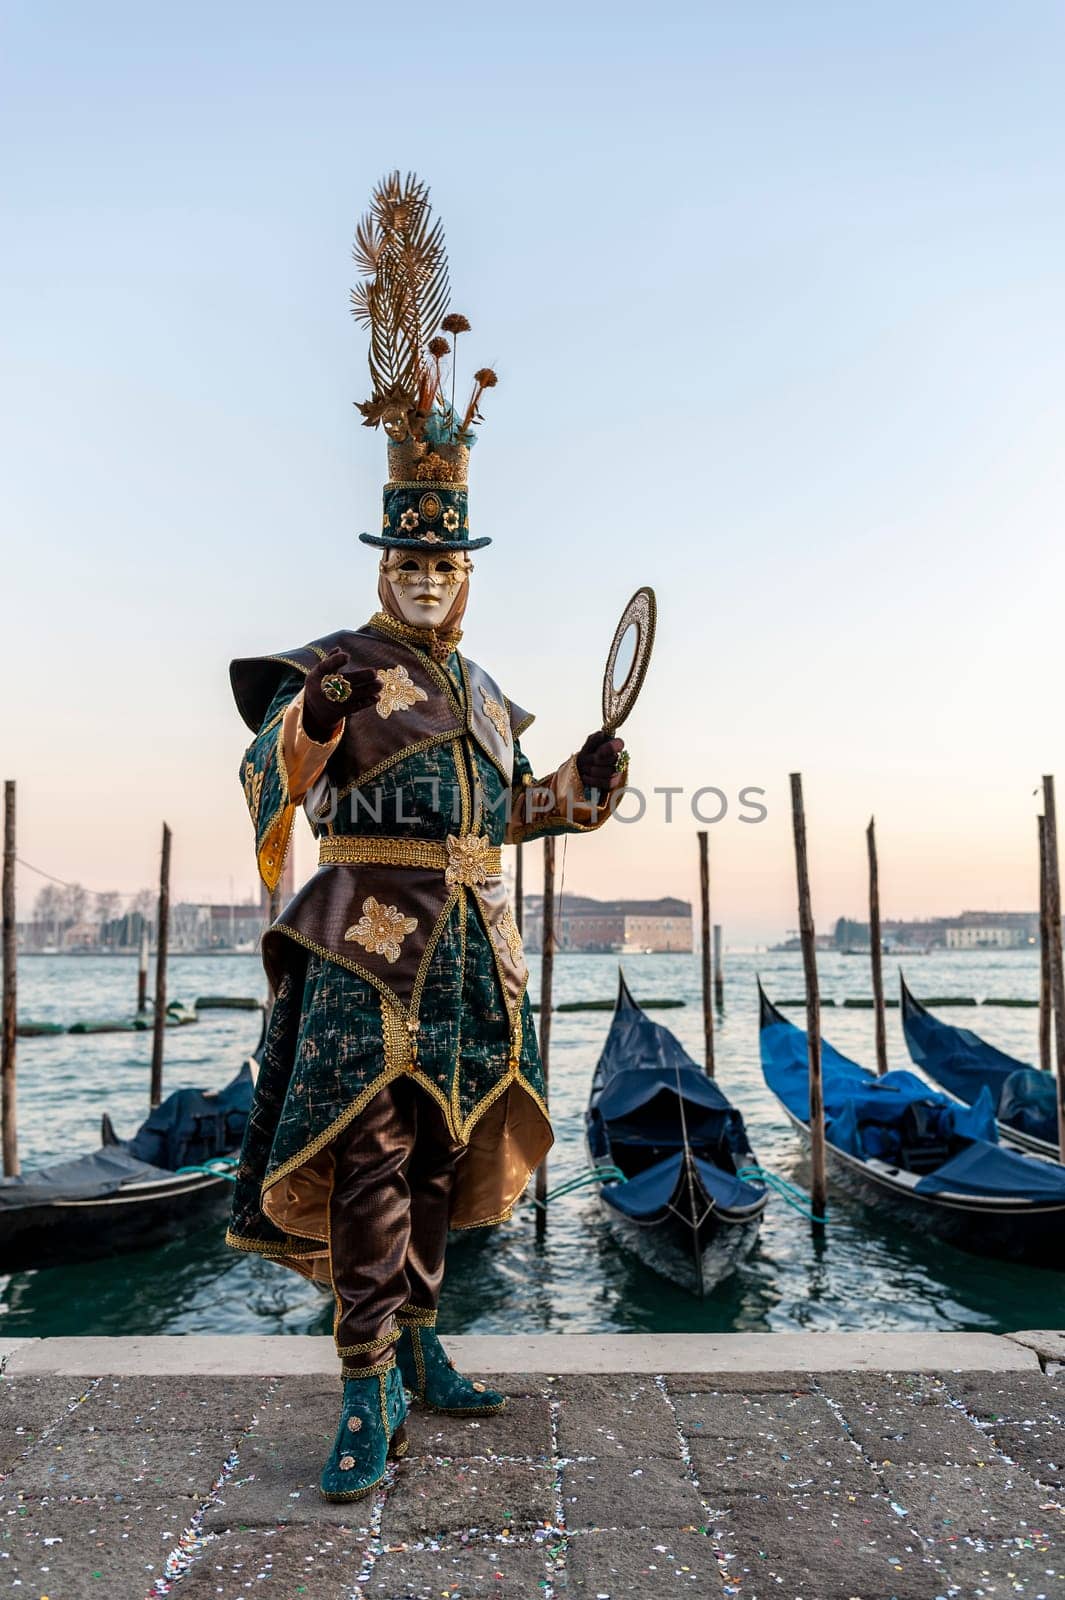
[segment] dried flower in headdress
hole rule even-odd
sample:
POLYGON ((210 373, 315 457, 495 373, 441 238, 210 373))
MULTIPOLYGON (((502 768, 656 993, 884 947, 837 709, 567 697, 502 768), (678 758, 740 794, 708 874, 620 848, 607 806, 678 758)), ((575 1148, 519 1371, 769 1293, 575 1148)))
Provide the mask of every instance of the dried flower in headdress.
POLYGON ((481 368, 474 375, 474 388, 459 430, 460 435, 465 434, 475 420, 480 420, 479 403, 484 390, 494 387, 498 384, 498 376, 492 368, 481 368))
POLYGON ((450 351, 451 347, 446 338, 437 335, 429 341, 428 348, 429 355, 433 358, 433 393, 426 411, 430 408, 433 401, 441 397, 442 393, 442 382, 441 361, 450 351))
POLYGON ((454 335, 470 331, 471 327, 470 323, 466 317, 459 313, 449 313, 442 321, 441 326, 444 331, 454 335))

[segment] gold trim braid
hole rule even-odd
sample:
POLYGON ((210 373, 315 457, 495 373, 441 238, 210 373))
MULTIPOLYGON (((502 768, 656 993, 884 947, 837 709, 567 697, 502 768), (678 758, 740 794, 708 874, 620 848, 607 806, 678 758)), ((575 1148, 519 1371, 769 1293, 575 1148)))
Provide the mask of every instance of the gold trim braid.
MULTIPOLYGON (((446 871, 453 861, 453 854, 442 841, 355 836, 334 836, 319 839, 319 865, 364 864, 407 867, 446 871)), ((482 860, 487 876, 498 877, 502 872, 502 847, 489 845, 483 852, 482 860)))

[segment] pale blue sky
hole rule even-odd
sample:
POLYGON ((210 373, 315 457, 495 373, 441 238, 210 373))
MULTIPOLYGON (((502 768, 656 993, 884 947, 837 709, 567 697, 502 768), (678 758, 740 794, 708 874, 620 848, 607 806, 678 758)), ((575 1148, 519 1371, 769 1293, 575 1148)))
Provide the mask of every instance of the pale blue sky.
MULTIPOLYGON (((5 6, 0 110, 3 477, 6 489, 3 770, 21 780, 24 855, 59 875, 131 890, 153 875, 159 817, 174 825, 176 892, 221 898, 254 878, 246 818, 235 775, 243 738, 225 686, 230 655, 280 648, 364 618, 374 602, 374 559, 353 537, 378 521, 384 447, 352 409, 368 390, 363 339, 347 314, 352 226, 382 171, 411 165, 428 178, 447 229, 456 307, 473 320, 468 356, 500 370, 473 466, 473 528, 497 539, 478 559, 465 642, 514 698, 540 713, 526 745, 541 770, 556 764, 597 721, 599 667, 619 605, 641 581, 659 590, 661 641, 645 697, 627 729, 636 782, 768 789, 770 821, 752 829, 729 818, 713 831, 721 914, 738 939, 776 932, 794 917, 786 772, 805 771, 820 923, 862 907, 867 814, 879 814, 889 914, 1032 903, 1035 781, 1061 760, 1063 277, 1065 245, 1062 79, 1065 15, 1057 5, 543 6, 512 22, 503 7, 34 5, 5 6)), ((692 893, 695 824, 657 821, 571 844, 566 884, 591 893, 692 893)))

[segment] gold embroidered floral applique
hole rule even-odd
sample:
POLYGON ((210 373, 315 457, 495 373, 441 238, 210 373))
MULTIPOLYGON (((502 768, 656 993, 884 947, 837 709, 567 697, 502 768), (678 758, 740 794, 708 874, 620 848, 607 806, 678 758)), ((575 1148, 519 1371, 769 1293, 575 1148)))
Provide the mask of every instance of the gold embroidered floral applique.
POLYGON ((418 527, 419 521, 418 514, 412 508, 408 508, 402 514, 399 520, 399 527, 401 531, 408 534, 414 531, 418 527))
POLYGON ((506 905, 498 917, 495 930, 501 941, 508 949, 512 962, 516 965, 523 965, 523 945, 522 938, 510 906, 506 905))
POLYGON ((453 508, 449 507, 444 511, 442 519, 443 525, 447 532, 452 533, 458 530, 460 520, 457 511, 453 508))
POLYGON ((398 665, 394 667, 377 669, 376 676, 381 685, 376 705, 377 714, 385 720, 395 712, 408 709, 419 701, 427 701, 427 692, 413 683, 405 666, 398 665))
POLYGON ((345 941, 358 943, 373 954, 384 956, 390 964, 398 960, 404 938, 417 929, 419 919, 403 915, 395 905, 382 905, 372 896, 363 901, 361 919, 345 931, 345 941))
POLYGON ((510 740, 509 720, 504 709, 487 691, 481 684, 479 687, 486 715, 492 723, 504 744, 509 744, 510 740))
POLYGON ((244 791, 253 822, 257 823, 261 799, 261 794, 264 774, 256 771, 252 762, 248 761, 245 766, 244 773, 244 791))
POLYGON ((445 869, 445 881, 448 886, 462 885, 473 886, 483 884, 489 876, 489 859, 490 841, 487 836, 469 833, 461 836, 448 835, 446 841, 448 863, 445 869))

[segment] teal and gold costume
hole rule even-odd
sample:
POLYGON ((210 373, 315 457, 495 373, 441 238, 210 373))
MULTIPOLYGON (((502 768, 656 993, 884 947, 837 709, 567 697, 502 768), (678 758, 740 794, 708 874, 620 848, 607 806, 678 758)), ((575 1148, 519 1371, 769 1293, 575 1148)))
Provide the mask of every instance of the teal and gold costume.
POLYGON ((318 843, 319 867, 263 937, 263 955, 275 998, 237 1175, 228 1243, 276 1260, 332 1289, 345 1392, 339 1432, 321 1481, 324 1495, 343 1502, 369 1492, 404 1448, 405 1388, 437 1410, 467 1415, 501 1408, 505 1398, 454 1372, 434 1332, 448 1229, 488 1225, 507 1219, 552 1142, 521 938, 501 877, 503 845, 597 828, 608 818, 618 742, 601 733, 548 777, 536 781, 518 741, 532 720, 458 646, 474 551, 491 541, 470 538, 466 481, 480 397, 497 379, 482 368, 462 419, 444 398, 441 361, 453 337, 469 329, 465 317, 448 316, 442 234, 430 223, 425 185, 394 174, 380 185, 357 236, 357 255, 369 276, 353 297, 357 314, 371 326, 372 399, 361 408, 369 424, 384 423, 390 440, 381 532, 361 539, 382 550, 378 610, 365 625, 280 653, 233 662, 230 676, 238 707, 253 736, 240 768, 260 874, 271 891, 279 883, 297 807, 303 805, 318 843))
POLYGON ((321 1155, 339 1131, 393 1078, 408 1073, 439 1105, 452 1135, 467 1151, 457 1170, 452 1227, 470 1227, 504 1220, 551 1141, 521 941, 501 878, 500 845, 598 826, 607 813, 589 802, 572 765, 537 783, 518 740, 533 719, 510 702, 483 670, 454 650, 440 665, 433 660, 428 637, 381 612, 363 628, 271 657, 234 662, 232 674, 238 706, 256 733, 240 773, 255 825, 259 866, 267 885, 277 884, 296 808, 286 761, 285 713, 295 707, 306 668, 339 643, 355 664, 372 666, 397 686, 391 702, 351 719, 317 778, 326 776, 312 821, 323 864, 264 938, 264 959, 277 997, 238 1179, 229 1240, 329 1282, 321 1155))

